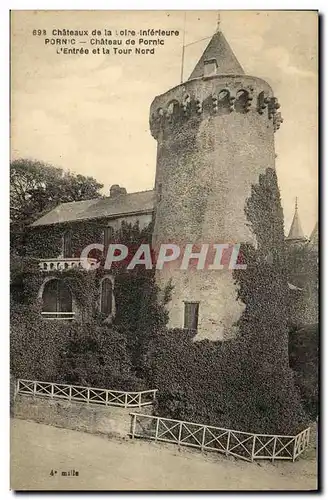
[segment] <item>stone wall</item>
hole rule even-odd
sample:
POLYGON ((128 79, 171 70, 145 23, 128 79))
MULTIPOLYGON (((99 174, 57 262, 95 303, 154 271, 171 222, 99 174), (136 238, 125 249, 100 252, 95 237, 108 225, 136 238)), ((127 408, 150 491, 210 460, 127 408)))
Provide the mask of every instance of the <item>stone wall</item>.
POLYGON ((28 420, 30 420, 49 425, 96 434, 103 434, 112 437, 127 437, 130 431, 131 421, 130 412, 136 412, 147 414, 152 414, 152 406, 147 406, 140 408, 126 408, 110 406, 106 407, 94 404, 89 404, 37 397, 17 395, 13 407, 12 417, 28 420))

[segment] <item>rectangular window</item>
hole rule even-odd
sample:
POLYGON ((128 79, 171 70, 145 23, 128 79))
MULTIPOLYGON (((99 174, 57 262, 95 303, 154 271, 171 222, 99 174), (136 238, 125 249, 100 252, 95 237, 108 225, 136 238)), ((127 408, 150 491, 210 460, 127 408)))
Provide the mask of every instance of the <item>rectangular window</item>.
POLYGON ((72 234, 70 230, 69 230, 65 232, 63 236, 63 254, 64 258, 71 258, 72 256, 72 234))
POLYGON ((184 328, 186 329, 197 330, 198 326, 199 304, 199 302, 184 302, 185 307, 184 312, 184 328))

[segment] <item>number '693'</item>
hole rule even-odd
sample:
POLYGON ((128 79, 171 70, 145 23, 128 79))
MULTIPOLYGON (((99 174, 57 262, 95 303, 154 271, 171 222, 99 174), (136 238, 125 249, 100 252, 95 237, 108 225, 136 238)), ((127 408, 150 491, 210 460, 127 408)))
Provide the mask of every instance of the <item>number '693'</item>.
POLYGON ((46 30, 42 29, 34 29, 32 33, 34 37, 35 36, 40 36, 48 34, 46 32, 46 30))

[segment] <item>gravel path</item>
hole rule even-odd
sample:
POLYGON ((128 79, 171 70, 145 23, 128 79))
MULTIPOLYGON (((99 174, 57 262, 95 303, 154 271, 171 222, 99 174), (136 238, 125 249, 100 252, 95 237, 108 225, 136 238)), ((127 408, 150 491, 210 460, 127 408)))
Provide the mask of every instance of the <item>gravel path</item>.
POLYGON ((199 452, 184 448, 179 450, 176 446, 138 440, 116 440, 75 431, 57 428, 29 421, 11 419, 11 488, 17 490, 248 490, 316 490, 316 462, 314 453, 309 453, 306 458, 297 460, 295 463, 281 462, 274 464, 266 462, 256 463, 249 463, 210 453, 204 456, 199 452), (61 472, 77 471, 79 476, 63 476, 61 472))

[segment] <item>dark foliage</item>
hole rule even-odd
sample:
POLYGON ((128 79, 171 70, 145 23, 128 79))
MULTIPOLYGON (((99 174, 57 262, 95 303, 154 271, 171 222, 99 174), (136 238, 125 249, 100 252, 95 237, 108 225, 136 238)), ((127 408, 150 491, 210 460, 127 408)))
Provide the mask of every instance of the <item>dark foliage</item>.
MULTIPOLYGON (((17 346, 11 355, 19 357, 17 363, 25 366, 23 371, 28 379, 43 371, 32 368, 37 352, 44 352, 49 336, 55 339, 57 348, 50 341, 51 353, 57 360, 57 349, 60 349, 59 358, 64 362, 60 366, 54 360, 55 369, 49 369, 51 373, 57 373, 57 380, 104 387, 111 381, 111 387, 128 389, 143 386, 142 378, 146 374, 145 358, 152 335, 159 329, 165 326, 167 319, 164 303, 158 301, 158 288, 155 282, 154 270, 145 271, 143 266, 138 266, 133 270, 127 271, 125 266, 117 266, 110 270, 106 270, 101 266, 98 270, 85 272, 77 269, 63 271, 52 271, 46 276, 63 280, 70 290, 79 308, 79 324, 63 322, 59 325, 55 322, 40 319, 42 300, 36 300, 45 275, 39 271, 37 256, 59 255, 62 229, 59 225, 52 233, 42 234, 38 232, 29 239, 29 253, 36 257, 23 257, 13 254, 11 270, 12 328, 12 340, 19 338, 24 346, 21 357, 17 346), (113 274, 115 278, 115 290, 116 314, 113 326, 105 325, 103 316, 99 311, 99 299, 100 281, 106 274, 113 274), (39 347, 33 342, 26 348, 31 335, 41 341, 39 347), (23 331, 27 340, 20 339, 23 331), (31 325, 31 333, 25 335, 31 325)), ((151 227, 140 230, 138 225, 123 224, 121 230, 115 234, 114 241, 126 244, 135 251, 141 243, 149 242, 151 238, 151 227)), ((100 220, 97 224, 79 223, 74 226, 74 235, 77 249, 96 240, 92 238, 99 236, 96 242, 100 242, 100 234, 104 223, 100 220)))
POLYGON ((11 319, 10 351, 11 359, 11 373, 17 378, 24 378, 28 379, 123 390, 140 390, 144 388, 143 382, 135 377, 131 366, 126 347, 126 337, 118 333, 115 329, 105 325, 97 326, 93 324, 65 323, 44 320, 39 316, 38 311, 26 306, 18 309, 13 305, 11 319))
POLYGON ((294 330, 290 333, 289 342, 289 351, 290 365, 295 374, 295 381, 300 390, 303 404, 309 415, 314 419, 318 416, 319 403, 318 398, 318 391, 319 341, 319 330, 318 325, 307 325, 306 327, 294 330))

